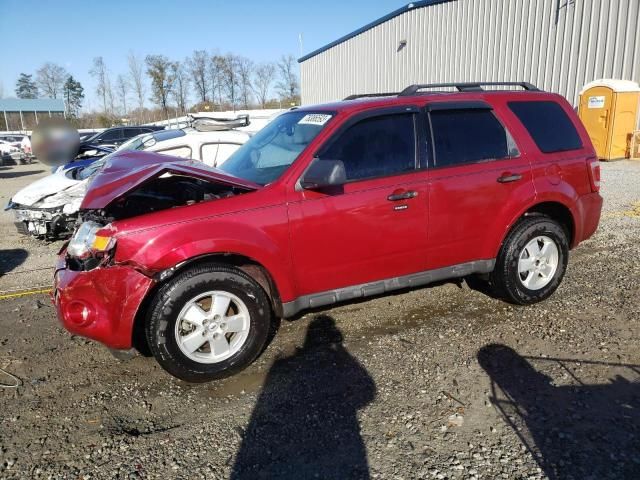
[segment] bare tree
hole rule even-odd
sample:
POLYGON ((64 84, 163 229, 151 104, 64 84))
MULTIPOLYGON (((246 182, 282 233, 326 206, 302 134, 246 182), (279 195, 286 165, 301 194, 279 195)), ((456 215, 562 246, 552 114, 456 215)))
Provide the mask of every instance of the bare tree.
POLYGON ((127 97, 129 90, 129 83, 125 77, 120 73, 117 78, 116 85, 116 89, 120 105, 122 108, 122 112, 125 117, 127 114, 127 97))
POLYGON ((200 102, 205 103, 208 101, 208 72, 209 56, 205 50, 195 50, 190 58, 187 59, 187 67, 200 102))
POLYGON ((224 61, 222 71, 222 85, 226 94, 227 99, 233 109, 235 110, 237 103, 240 89, 239 67, 239 61, 238 57, 231 53, 229 53, 224 56, 224 61))
POLYGON ((103 108, 103 113, 113 112, 113 94, 107 68, 102 56, 98 56, 93 59, 93 66, 89 73, 95 78, 97 83, 96 88, 96 94, 102 98, 103 108))
POLYGON ((297 75, 295 69, 295 57, 290 54, 288 55, 283 55, 278 63, 279 76, 279 80, 276 86, 280 94, 281 98, 287 101, 299 103, 299 87, 297 75))
POLYGON ((276 68, 273 63, 262 63, 256 67, 254 71, 253 90, 262 108, 265 108, 268 97, 275 75, 276 68))
POLYGON ((174 83, 172 91, 172 95, 177 105, 180 114, 184 114, 186 112, 186 108, 189 86, 189 79, 186 71, 183 65, 179 61, 172 64, 171 72, 174 78, 174 83))
POLYGON ((52 98, 56 98, 61 92, 64 84, 69 75, 67 71, 62 67, 50 62, 46 62, 41 68, 36 71, 36 82, 41 92, 46 96, 52 98))
POLYGON ((221 56, 217 54, 213 54, 210 58, 208 69, 208 75, 211 92, 212 101, 221 105, 223 102, 223 90, 225 63, 225 57, 221 56))
POLYGON ((144 67, 142 60, 132 52, 129 52, 128 57, 129 76, 130 82, 137 99, 140 112, 142 114, 144 107, 144 103, 146 91, 143 77, 144 67))
POLYGON ((173 88, 175 79, 173 72, 173 63, 165 55, 147 55, 145 61, 147 68, 147 73, 151 80, 151 100, 160 106, 164 114, 168 119, 168 97, 173 88))
POLYGON ((254 68, 253 61, 245 57, 241 56, 237 58, 237 67, 239 91, 239 96, 245 109, 248 109, 251 98, 252 84, 252 75, 254 68))

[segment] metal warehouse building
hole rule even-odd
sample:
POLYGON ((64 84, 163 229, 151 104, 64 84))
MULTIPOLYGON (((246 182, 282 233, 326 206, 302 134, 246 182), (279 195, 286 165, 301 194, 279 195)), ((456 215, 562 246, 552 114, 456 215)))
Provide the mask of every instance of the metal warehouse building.
POLYGON ((597 78, 613 78, 640 81, 640 0, 424 0, 407 5, 305 56, 300 59, 302 104, 309 104, 337 100, 355 93, 396 92, 411 84, 462 81, 527 81, 549 91, 560 93, 575 105, 579 91, 584 84, 597 78))
POLYGON ((0 131, 21 131, 30 130, 34 128, 42 118, 57 116, 64 117, 65 110, 64 101, 61 99, 51 99, 47 98, 39 99, 25 99, 10 98, 6 99, 0 99, 0 131))

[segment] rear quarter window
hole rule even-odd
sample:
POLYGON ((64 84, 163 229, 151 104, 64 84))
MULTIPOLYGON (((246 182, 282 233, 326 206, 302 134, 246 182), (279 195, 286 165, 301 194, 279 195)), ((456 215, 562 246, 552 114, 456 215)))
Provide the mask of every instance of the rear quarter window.
POLYGON ((579 149, 583 146, 579 135, 572 121, 560 105, 552 101, 520 101, 507 103, 509 107, 525 127, 540 150, 545 153, 552 153, 579 149))

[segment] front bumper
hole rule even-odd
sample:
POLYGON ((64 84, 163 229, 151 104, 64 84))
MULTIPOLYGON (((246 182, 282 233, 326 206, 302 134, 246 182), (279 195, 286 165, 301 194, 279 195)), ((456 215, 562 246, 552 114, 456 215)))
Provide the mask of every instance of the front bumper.
POLYGON ((71 233, 75 224, 76 215, 66 215, 59 210, 35 209, 29 209, 22 207, 13 206, 15 218, 15 223, 19 233, 37 236, 54 236, 66 233, 71 233))
POLYGON ((0 153, 0 165, 15 165, 27 162, 27 156, 22 152, 11 152, 9 153, 0 153))
POLYGON ((128 349, 132 347, 132 337, 134 320, 140 305, 154 283, 154 280, 129 267, 121 266, 112 266, 98 267, 89 271, 73 271, 68 268, 65 258, 66 252, 62 252, 56 265, 54 276, 54 287, 52 293, 52 298, 59 319, 65 328, 72 333, 95 340, 113 349, 128 349))

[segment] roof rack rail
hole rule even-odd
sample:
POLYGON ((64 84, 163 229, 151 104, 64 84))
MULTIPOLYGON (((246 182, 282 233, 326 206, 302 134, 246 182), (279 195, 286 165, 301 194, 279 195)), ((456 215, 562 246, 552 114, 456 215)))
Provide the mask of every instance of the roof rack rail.
POLYGON ((423 84, 416 84, 408 86, 397 95, 400 96, 407 96, 416 95, 420 90, 433 88, 452 87, 456 88, 459 92, 480 91, 484 91, 483 86, 518 86, 529 91, 539 91, 539 89, 533 84, 526 82, 464 82, 462 83, 445 83, 423 84))
POLYGON ((236 116, 236 118, 217 118, 213 117, 188 115, 190 126, 200 132, 220 131, 249 126, 250 122, 248 114, 241 114, 236 116))
POLYGON ((385 93, 375 93, 357 94, 353 94, 348 96, 343 99, 343 101, 359 99, 360 98, 386 97, 387 96, 395 96, 399 95, 399 92, 389 92, 385 93))

